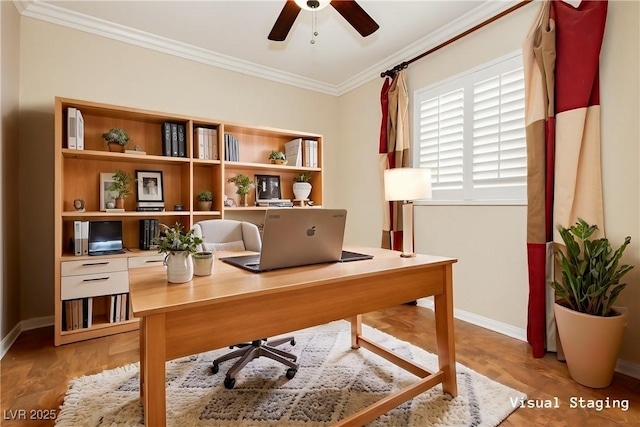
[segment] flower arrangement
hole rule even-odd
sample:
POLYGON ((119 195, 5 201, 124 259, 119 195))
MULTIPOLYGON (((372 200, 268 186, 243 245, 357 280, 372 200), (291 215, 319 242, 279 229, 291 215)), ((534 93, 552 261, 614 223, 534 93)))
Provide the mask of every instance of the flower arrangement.
POLYGON ((123 146, 129 143, 130 139, 129 135, 121 128, 113 128, 106 132, 101 135, 104 140, 109 144, 117 144, 123 146))
POLYGON ((183 252, 185 256, 197 253, 197 245, 203 243, 203 239, 194 235, 194 230, 190 230, 187 232, 183 232, 183 224, 176 222, 173 227, 169 227, 163 224, 159 224, 165 230, 161 232, 159 237, 153 238, 153 244, 158 245, 158 252, 167 254, 175 252, 183 252))

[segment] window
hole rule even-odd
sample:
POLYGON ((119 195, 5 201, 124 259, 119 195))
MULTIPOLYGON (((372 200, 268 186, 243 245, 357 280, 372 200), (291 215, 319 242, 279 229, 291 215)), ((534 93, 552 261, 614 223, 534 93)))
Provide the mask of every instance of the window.
POLYGON ((521 53, 496 61, 416 92, 414 107, 414 166, 432 169, 433 200, 460 201, 526 202, 526 148, 524 114, 524 77, 521 53))

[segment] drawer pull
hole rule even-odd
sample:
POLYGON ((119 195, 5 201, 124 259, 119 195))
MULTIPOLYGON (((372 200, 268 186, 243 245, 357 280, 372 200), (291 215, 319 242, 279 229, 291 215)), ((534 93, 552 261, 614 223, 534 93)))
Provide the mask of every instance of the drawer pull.
POLYGON ((101 281, 105 281, 110 279, 110 277, 101 277, 101 278, 83 279, 83 282, 92 282, 101 281))
POLYGON ((147 260, 146 263, 161 263, 164 261, 162 260, 147 260))
POLYGON ((108 262, 96 262, 92 263, 83 263, 82 266, 85 267, 90 266, 107 265, 110 263, 108 262))

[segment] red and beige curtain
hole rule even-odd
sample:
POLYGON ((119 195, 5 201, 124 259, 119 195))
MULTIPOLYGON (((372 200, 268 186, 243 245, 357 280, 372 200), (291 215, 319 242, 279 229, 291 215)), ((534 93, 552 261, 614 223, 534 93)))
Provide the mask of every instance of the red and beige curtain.
POLYGON ((542 357, 546 351, 556 351, 555 323, 552 309, 555 294, 549 284, 553 277, 553 243, 562 243, 556 229, 557 225, 570 226, 579 218, 599 226, 600 232, 604 233, 600 148, 599 58, 605 26, 607 1, 582 1, 577 8, 564 1, 544 1, 523 46, 526 98, 526 126, 528 169, 527 249, 529 276, 529 297, 527 335, 534 357, 542 357))
MULTIPOLYGON (((381 92, 381 105, 382 115, 379 144, 379 164, 381 188, 385 188, 382 182, 384 170, 399 167, 408 167, 410 162, 409 155, 409 149, 410 145, 408 121, 408 94, 406 82, 406 70, 402 69, 392 77, 385 77, 381 92)), ((396 250, 402 250, 402 206, 400 202, 385 202, 383 194, 383 226, 381 247, 396 250)))

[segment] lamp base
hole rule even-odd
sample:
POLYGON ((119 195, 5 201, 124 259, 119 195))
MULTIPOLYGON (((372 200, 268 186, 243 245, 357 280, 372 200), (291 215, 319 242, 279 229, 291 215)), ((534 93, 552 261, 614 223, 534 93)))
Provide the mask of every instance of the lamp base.
POLYGON ((416 257, 416 254, 414 253, 407 253, 403 252, 399 255, 404 258, 409 258, 416 257))

